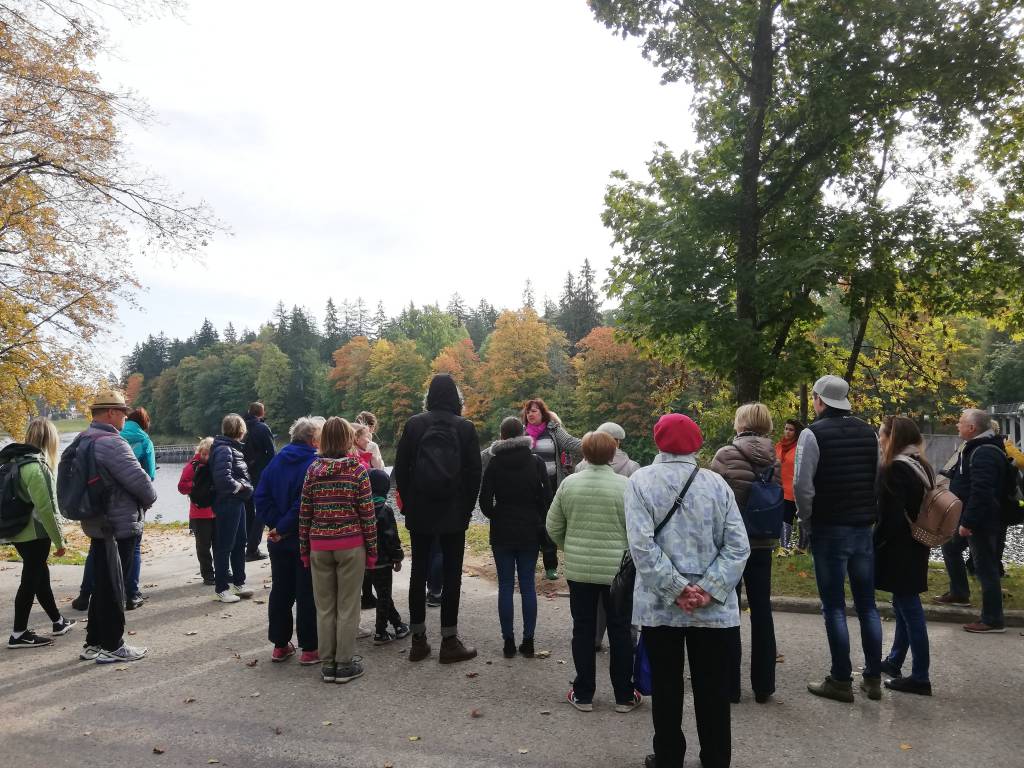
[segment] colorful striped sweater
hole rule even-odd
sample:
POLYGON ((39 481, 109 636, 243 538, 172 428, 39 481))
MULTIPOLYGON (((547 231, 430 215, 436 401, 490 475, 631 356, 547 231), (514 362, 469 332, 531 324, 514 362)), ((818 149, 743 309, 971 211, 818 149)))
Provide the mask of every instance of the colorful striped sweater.
POLYGON ((376 558, 377 551, 376 532, 376 519, 368 473, 355 458, 350 456, 339 459, 317 457, 307 471, 301 494, 299 517, 299 534, 300 554, 307 558, 311 549, 322 550, 344 549, 364 545, 369 558, 376 558))

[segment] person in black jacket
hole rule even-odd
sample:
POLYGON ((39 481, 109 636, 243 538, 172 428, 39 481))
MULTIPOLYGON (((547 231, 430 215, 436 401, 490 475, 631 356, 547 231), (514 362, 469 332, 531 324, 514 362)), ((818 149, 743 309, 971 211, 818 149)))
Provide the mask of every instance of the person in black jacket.
POLYGON ((873 701, 881 699, 881 624, 875 601, 872 528, 877 518, 876 476, 879 456, 877 437, 871 426, 851 414, 848 382, 837 376, 823 376, 813 386, 813 406, 817 415, 814 423, 801 432, 797 445, 794 474, 794 492, 800 524, 809 526, 816 579, 831 657, 831 672, 822 683, 808 684, 811 694, 849 703, 854 701, 844 585, 848 574, 866 662, 861 687, 873 701))
POLYGON ((411 567, 409 592, 410 622, 413 638, 408 657, 412 662, 426 658, 431 650, 426 638, 426 582, 431 544, 436 535, 441 546, 443 565, 443 591, 441 607, 441 628, 442 642, 439 659, 443 664, 464 661, 476 657, 476 650, 465 646, 458 636, 458 615, 465 536, 480 487, 481 461, 478 437, 474 425, 462 416, 462 396, 450 374, 436 374, 431 381, 425 400, 425 412, 413 416, 406 422, 398 444, 393 472, 403 505, 402 512, 411 537, 411 567))
MULTIPOLYGON (((262 473, 275 455, 274 439, 271 430, 265 423, 265 406, 260 402, 254 402, 249 405, 245 419, 246 435, 243 452, 252 486, 257 487, 262 473)), ((247 541, 246 550, 246 561, 264 560, 268 556, 259 549, 263 534, 264 527, 256 518, 254 502, 251 498, 245 501, 247 541)))
POLYGON ((373 641, 376 646, 409 636, 410 629, 402 620, 394 604, 392 591, 393 573, 401 570, 404 555, 393 510, 387 500, 391 485, 390 476, 384 470, 372 469, 369 474, 376 519, 378 556, 375 565, 367 571, 377 595, 376 604, 376 626, 373 641), (394 633, 388 631, 389 622, 394 627, 394 633))
POLYGON ((518 650, 524 657, 532 657, 535 651, 533 642, 537 616, 537 603, 535 573, 540 547, 544 537, 544 528, 547 510, 551 500, 551 489, 545 462, 531 451, 531 438, 524 436, 522 422, 516 417, 507 417, 500 425, 500 438, 489 449, 491 457, 483 474, 480 496, 480 509, 490 521, 489 539, 494 557, 498 581, 498 611, 506 658, 513 658, 516 653, 513 598, 517 569, 522 604, 523 624, 523 641, 518 650))
POLYGON ((950 490, 964 503, 958 535, 942 548, 950 585, 949 591, 934 601, 939 603, 969 605, 970 589, 962 553, 964 540, 968 543, 975 570, 982 589, 982 608, 980 620, 963 626, 966 631, 974 633, 1005 633, 1000 576, 999 544, 1002 533, 1000 501, 1005 475, 1009 469, 1003 439, 991 429, 989 414, 981 409, 970 408, 963 411, 957 425, 959 436, 966 442, 950 475, 950 490))
POLYGON ((931 696, 929 673, 929 640, 920 594, 927 590, 929 548, 914 539, 908 519, 917 520, 926 489, 934 486, 935 473, 925 457, 921 433, 913 420, 902 416, 886 417, 879 432, 882 460, 879 482, 879 521, 874 532, 876 589, 892 592, 892 604, 896 619, 895 636, 889 654, 882 662, 882 671, 893 678, 885 683, 886 689, 931 696), (901 670, 909 649, 914 654, 910 677, 903 677, 901 670))
POLYGON ((214 545, 215 591, 219 600, 226 603, 238 602, 240 598, 253 596, 253 589, 246 587, 245 558, 246 532, 245 503, 254 493, 242 452, 242 441, 246 434, 245 422, 238 414, 230 413, 222 421, 222 434, 215 437, 210 456, 210 463, 215 493, 213 507, 217 524, 217 532, 214 545), (229 590, 228 575, 230 571, 233 584, 229 590))

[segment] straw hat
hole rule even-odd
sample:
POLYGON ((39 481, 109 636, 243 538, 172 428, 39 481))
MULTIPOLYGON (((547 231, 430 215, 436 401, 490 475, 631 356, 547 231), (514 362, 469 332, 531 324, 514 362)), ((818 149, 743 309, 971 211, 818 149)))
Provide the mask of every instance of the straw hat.
POLYGON ((126 403, 124 396, 118 391, 110 389, 102 389, 95 395, 93 403, 89 406, 91 411, 114 409, 118 409, 127 412, 129 408, 126 403))

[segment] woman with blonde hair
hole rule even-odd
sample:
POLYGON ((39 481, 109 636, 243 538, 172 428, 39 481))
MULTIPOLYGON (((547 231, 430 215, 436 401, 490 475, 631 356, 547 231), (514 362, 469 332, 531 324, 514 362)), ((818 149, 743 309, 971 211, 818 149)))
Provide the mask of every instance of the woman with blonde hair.
POLYGON ((242 416, 231 412, 222 419, 222 434, 214 438, 209 459, 215 492, 213 508, 217 522, 218 533, 214 546, 215 578, 215 593, 221 602, 232 603, 253 596, 253 590, 246 586, 245 556, 247 543, 245 502, 253 495, 253 488, 242 450, 242 443, 248 431, 242 416), (231 578, 230 586, 228 581, 229 565, 231 578))
POLYGON ((10 443, 0 451, 0 461, 5 473, 17 473, 11 478, 18 501, 28 516, 22 528, 0 541, 13 544, 23 563, 21 581, 15 597, 15 612, 13 629, 8 642, 8 649, 34 648, 52 645, 52 639, 41 637, 28 628, 28 620, 34 598, 52 621, 52 636, 66 635, 77 622, 63 618, 57 606, 51 588, 47 561, 52 543, 58 557, 65 555, 65 543, 59 520, 56 496, 55 472, 59 436, 52 422, 45 418, 35 418, 29 423, 24 443, 10 443))
POLYGON ((361 659, 353 654, 359 627, 361 586, 365 569, 374 567, 377 555, 376 520, 369 477, 366 470, 351 453, 355 432, 349 422, 339 417, 330 417, 321 430, 319 455, 308 468, 301 492, 298 524, 300 558, 304 566, 311 568, 317 619, 317 633, 322 681, 346 683, 364 674, 361 659))
POLYGON ((193 458, 183 467, 178 484, 179 493, 190 497, 189 518, 189 526, 195 538, 196 552, 204 585, 215 585, 213 550, 216 523, 212 504, 202 506, 191 499, 195 475, 204 466, 209 473, 209 458, 213 443, 213 437, 205 437, 198 444, 193 458))
MULTIPOLYGON (((781 486, 781 466, 770 437, 774 425, 768 408, 763 403, 749 403, 738 407, 734 420, 735 436, 731 443, 718 450, 709 468, 721 475, 733 490, 738 508, 743 514, 753 484, 762 478, 781 486)), ((770 601, 772 552, 779 542, 777 538, 749 538, 750 555, 746 562, 741 580, 736 586, 738 596, 745 583, 751 621, 751 662, 750 679, 757 703, 766 703, 775 690, 776 642, 770 601)), ((732 652, 731 699, 735 704, 740 700, 742 651, 739 627, 731 634, 732 652)))

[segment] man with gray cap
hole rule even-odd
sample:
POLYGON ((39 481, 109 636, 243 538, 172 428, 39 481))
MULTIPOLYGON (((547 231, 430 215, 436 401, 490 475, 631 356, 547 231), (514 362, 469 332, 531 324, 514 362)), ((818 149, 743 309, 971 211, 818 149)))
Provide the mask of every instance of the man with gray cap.
POLYGON ((871 426, 851 414, 848 383, 837 375, 820 377, 813 386, 814 422, 800 434, 795 457, 794 491, 800 523, 809 525, 816 578, 831 655, 831 672, 822 683, 807 684, 810 693, 843 702, 853 702, 850 643, 845 612, 845 582, 847 574, 860 626, 865 665, 861 687, 873 701, 881 699, 881 627, 874 594, 874 558, 872 533, 877 517, 876 479, 879 456, 877 435, 871 426))
MULTIPOLYGON (((609 464, 616 473, 628 478, 640 468, 639 464, 631 459, 625 451, 621 449, 621 443, 626 437, 625 431, 619 424, 612 422, 604 422, 594 431, 606 433, 615 440, 617 448, 614 457, 609 464)), ((585 467, 587 463, 584 458, 577 466, 577 471, 585 467)))

